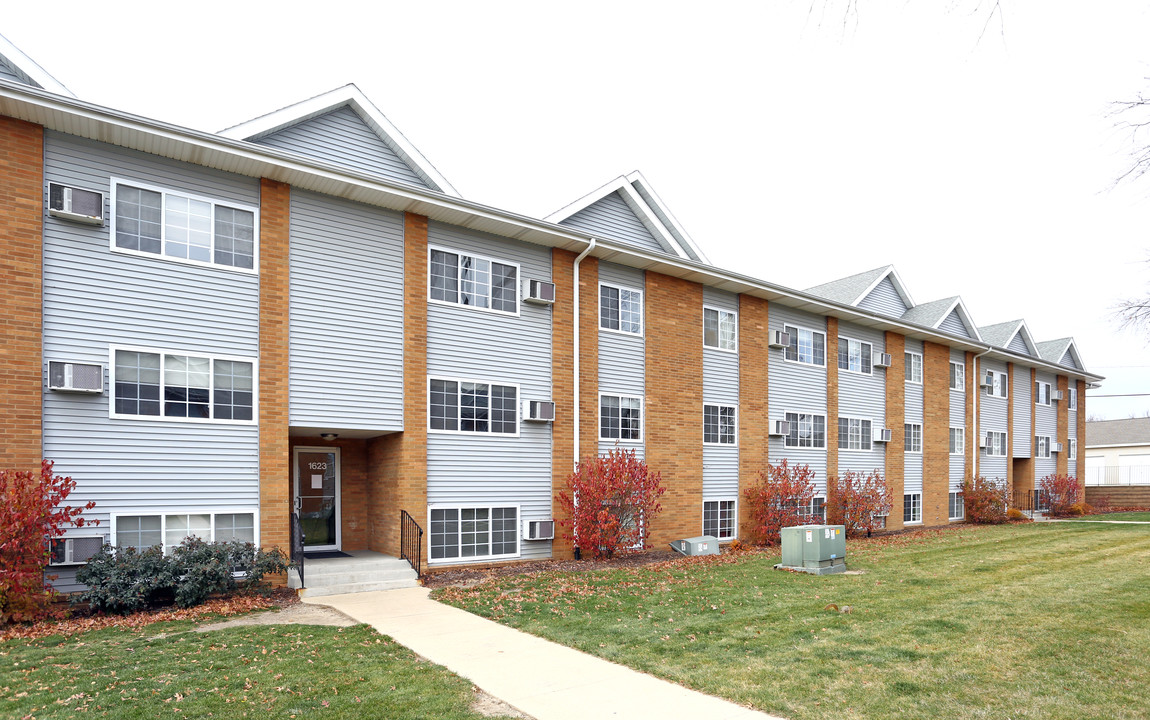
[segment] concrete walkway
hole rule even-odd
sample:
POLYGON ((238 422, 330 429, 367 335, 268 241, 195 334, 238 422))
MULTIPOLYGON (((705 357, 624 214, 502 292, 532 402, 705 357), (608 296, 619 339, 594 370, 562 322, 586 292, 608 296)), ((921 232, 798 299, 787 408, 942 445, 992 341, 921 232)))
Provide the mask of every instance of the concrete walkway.
POLYGON ((431 600, 428 588, 415 588, 304 598, 305 603, 330 606, 392 638, 422 656, 470 680, 478 687, 538 720, 578 720, 613 717, 629 719, 689 720, 780 720, 721 699, 715 698, 507 627, 472 614, 431 600))

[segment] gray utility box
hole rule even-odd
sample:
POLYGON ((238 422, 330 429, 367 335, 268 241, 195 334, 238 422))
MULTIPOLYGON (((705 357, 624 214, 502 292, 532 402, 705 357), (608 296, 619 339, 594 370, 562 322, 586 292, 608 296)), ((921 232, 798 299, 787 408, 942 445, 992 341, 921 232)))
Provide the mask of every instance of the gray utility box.
POLYGON ((697 537, 674 541, 670 543, 670 547, 686 556, 719 554, 719 544, 717 538, 710 536, 701 536, 697 537))
POLYGON ((782 567, 817 574, 827 574, 845 571, 845 554, 846 548, 845 529, 844 525, 804 525, 784 528, 780 530, 782 550, 782 567))

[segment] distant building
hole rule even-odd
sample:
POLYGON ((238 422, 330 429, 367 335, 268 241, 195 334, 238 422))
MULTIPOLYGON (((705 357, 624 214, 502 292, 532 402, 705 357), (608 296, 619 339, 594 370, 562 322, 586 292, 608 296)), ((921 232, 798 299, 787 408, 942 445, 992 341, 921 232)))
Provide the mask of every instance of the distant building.
POLYGON ((1117 420, 1087 421, 1086 426, 1086 474, 1084 479, 1085 485, 1150 485, 1150 417, 1117 420))

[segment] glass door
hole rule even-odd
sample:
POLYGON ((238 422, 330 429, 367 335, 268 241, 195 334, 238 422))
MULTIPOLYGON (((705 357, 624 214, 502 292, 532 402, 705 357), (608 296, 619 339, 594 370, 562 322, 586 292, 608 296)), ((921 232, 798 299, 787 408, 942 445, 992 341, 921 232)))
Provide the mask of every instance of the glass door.
POLYGON ((295 449, 295 488, 296 506, 300 519, 305 551, 331 551, 340 549, 340 497, 339 448, 306 448, 300 447, 295 449))

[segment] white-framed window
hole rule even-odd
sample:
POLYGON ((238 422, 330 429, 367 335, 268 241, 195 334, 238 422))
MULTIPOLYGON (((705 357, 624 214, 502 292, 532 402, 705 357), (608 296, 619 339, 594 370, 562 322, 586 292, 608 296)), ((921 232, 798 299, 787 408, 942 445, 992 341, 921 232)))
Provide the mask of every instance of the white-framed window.
POLYGON ((790 423, 790 432, 785 438, 785 447, 814 448, 826 448, 826 419, 824 415, 804 413, 793 413, 787 412, 784 417, 790 423))
POLYGON ((518 432, 518 408, 519 386, 514 384, 502 384, 450 378, 428 378, 429 420, 428 430, 432 432, 481 434, 505 436, 516 436, 518 432))
POLYGON ((1007 435, 1005 432, 987 431, 987 445, 984 452, 988 456, 1005 457, 1007 454, 1007 435))
POLYGON ((868 419, 839 416, 838 421, 838 441, 840 450, 859 450, 868 451, 872 449, 872 421, 868 419))
POLYGON ((1006 373, 990 370, 986 371, 986 377, 989 381, 986 388, 986 395, 988 396, 1005 398, 1008 397, 1008 381, 1006 373))
POLYGON ((948 500, 949 512, 949 520, 961 520, 965 518, 964 500, 964 495, 960 492, 950 492, 948 500))
POLYGON ((872 344, 844 337, 839 337, 838 352, 838 368, 845 371, 869 375, 872 371, 872 361, 873 353, 872 344))
POLYGON ((503 261, 445 248, 429 247, 429 298, 432 302, 462 306, 516 316, 519 311, 519 264, 503 261))
POLYGON ((916 384, 922 384, 923 380, 923 357, 921 354, 912 352, 905 352, 905 378, 906 382, 916 384))
POLYGON ((737 407, 729 405, 718 405, 704 404, 703 413, 703 444, 735 445, 737 441, 737 407))
POLYGON ((949 385, 950 389, 960 391, 965 389, 965 366, 961 363, 949 362, 949 385))
POLYGON ((633 441, 640 441, 642 437, 642 410, 643 398, 638 396, 600 394, 600 438, 633 441))
POLYGON ((1047 382, 1035 381, 1035 404, 1045 406, 1049 406, 1051 402, 1051 384, 1047 382))
POLYGON ((949 454, 954 455, 960 455, 964 454, 965 435, 965 431, 963 427, 949 427, 949 454))
POLYGON ((732 499, 720 500, 703 501, 703 535, 711 536, 721 540, 735 539, 736 535, 737 501, 732 499))
POLYGON ((258 267, 258 241, 259 211, 257 207, 177 192, 135 181, 112 178, 112 215, 110 233, 111 249, 116 252, 152 257, 159 257, 180 262, 255 273, 258 267))
POLYGON ((1077 410, 1078 402, 1078 395, 1077 388, 1072 387, 1068 389, 1069 400, 1068 398, 1068 409, 1073 410, 1077 410))
POLYGON ((789 334, 790 342, 783 357, 788 361, 819 366, 825 366, 825 333, 809 329, 784 324, 784 331, 789 334))
POLYGON ((238 541, 256 544, 258 540, 256 512, 252 510, 228 509, 229 510, 164 512, 156 514, 112 513, 111 543, 117 547, 131 547, 141 550, 157 545, 162 546, 165 553, 169 553, 188 536, 196 536, 206 541, 238 541))
POLYGON ((737 351, 737 314, 730 311, 708 307, 704 307, 703 337, 704 347, 712 348, 732 352, 737 351))
POLYGON ((826 520, 826 502, 824 497, 818 496, 812 497, 809 512, 805 515, 809 524, 825 524, 826 520))
POLYGON ((918 423, 906 423, 904 426, 905 452, 910 453, 922 453, 922 425, 918 423))
POLYGON ((643 295, 642 291, 600 283, 600 328, 626 334, 643 335, 643 295))
POLYGON ((1073 438, 1069 438, 1068 459, 1071 460, 1076 460, 1077 456, 1077 439, 1073 438))
POLYGON ((922 493, 906 493, 904 496, 904 524, 922 523, 922 493))
POLYGON ((231 422, 249 424, 256 423, 256 405, 257 367, 255 359, 114 346, 110 348, 111 386, 110 418, 150 418, 197 422, 231 422))
POLYGON ((520 509, 518 505, 502 506, 444 506, 434 505, 429 508, 430 550, 429 561, 435 563, 513 558, 519 556, 519 521, 520 509))
POLYGON ((1035 458, 1050 458, 1051 454, 1051 440, 1050 436, 1035 436, 1035 458))

